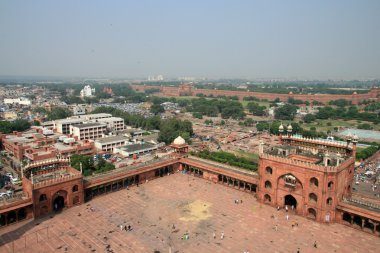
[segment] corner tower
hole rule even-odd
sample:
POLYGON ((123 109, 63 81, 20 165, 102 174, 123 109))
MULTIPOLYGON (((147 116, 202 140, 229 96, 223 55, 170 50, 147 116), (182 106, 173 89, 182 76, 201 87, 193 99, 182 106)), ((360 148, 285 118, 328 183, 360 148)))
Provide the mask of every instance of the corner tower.
POLYGON ((260 153, 259 170, 259 184, 258 199, 262 202, 277 207, 283 207, 288 206, 289 211, 294 207, 294 213, 322 222, 334 222, 336 213, 335 209, 339 201, 351 194, 351 183, 353 179, 356 148, 356 144, 359 139, 355 136, 348 136, 347 142, 330 141, 319 139, 312 139, 292 134, 292 126, 288 125, 286 129, 288 134, 283 135, 284 127, 281 123, 279 130, 280 145, 269 148, 260 153))

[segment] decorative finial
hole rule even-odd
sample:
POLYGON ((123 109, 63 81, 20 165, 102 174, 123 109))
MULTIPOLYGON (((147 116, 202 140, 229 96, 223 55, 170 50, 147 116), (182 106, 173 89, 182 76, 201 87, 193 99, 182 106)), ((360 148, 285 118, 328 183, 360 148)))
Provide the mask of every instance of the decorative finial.
POLYGON ((355 133, 352 138, 352 141, 355 145, 357 143, 359 139, 357 135, 355 133))
POLYGON ((279 127, 279 132, 282 133, 283 133, 284 129, 284 125, 283 127, 282 122, 279 127))
POLYGON ((348 142, 352 142, 351 141, 353 137, 351 133, 348 133, 346 137, 346 139, 348 142))

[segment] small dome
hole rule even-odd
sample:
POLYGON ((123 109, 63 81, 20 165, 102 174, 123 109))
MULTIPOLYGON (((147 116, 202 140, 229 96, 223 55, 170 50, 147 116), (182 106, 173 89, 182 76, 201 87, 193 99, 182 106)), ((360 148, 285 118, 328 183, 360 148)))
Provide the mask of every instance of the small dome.
POLYGON ((180 136, 178 136, 173 142, 173 144, 177 145, 181 145, 186 144, 186 141, 180 136))
POLYGON ((357 135, 355 133, 352 138, 354 142, 358 142, 358 138, 359 139, 357 135))
POLYGON ((287 130, 292 130, 293 129, 291 124, 289 124, 287 128, 287 130))
POLYGON ((349 132, 346 136, 347 141, 348 140, 352 140, 353 135, 350 133, 349 132))
POLYGON ((284 126, 281 124, 280 123, 279 130, 284 130, 284 126))

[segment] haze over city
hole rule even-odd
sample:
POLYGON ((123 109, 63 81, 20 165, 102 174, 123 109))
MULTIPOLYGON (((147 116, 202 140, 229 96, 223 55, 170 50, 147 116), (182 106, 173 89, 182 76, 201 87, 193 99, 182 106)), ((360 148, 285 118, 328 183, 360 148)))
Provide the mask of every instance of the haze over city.
POLYGON ((188 76, 212 78, 245 78, 364 79, 379 78, 380 54, 380 1, 375 0, 351 1, 148 1, 0 1, 0 76, 82 77, 87 78, 146 78, 150 75, 162 75, 166 77, 188 76))

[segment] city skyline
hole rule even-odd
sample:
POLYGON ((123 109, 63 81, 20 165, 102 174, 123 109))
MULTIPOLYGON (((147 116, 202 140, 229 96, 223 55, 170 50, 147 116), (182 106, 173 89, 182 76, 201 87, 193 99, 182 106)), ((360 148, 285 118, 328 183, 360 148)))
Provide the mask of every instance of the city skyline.
POLYGON ((279 1, 256 2, 234 1, 215 1, 180 3, 173 1, 150 2, 116 1, 104 3, 99 1, 54 3, 46 1, 36 1, 32 3, 18 1, 10 2, 0 2, 0 76, 23 77, 50 77, 123 78, 140 79, 159 74, 166 78, 187 77, 215 79, 224 78, 255 79, 318 80, 349 80, 356 79, 363 80, 380 78, 378 71, 380 64, 380 37, 378 33, 380 21, 380 3, 376 1, 321 1, 314 3, 298 1, 285 2, 279 1))

